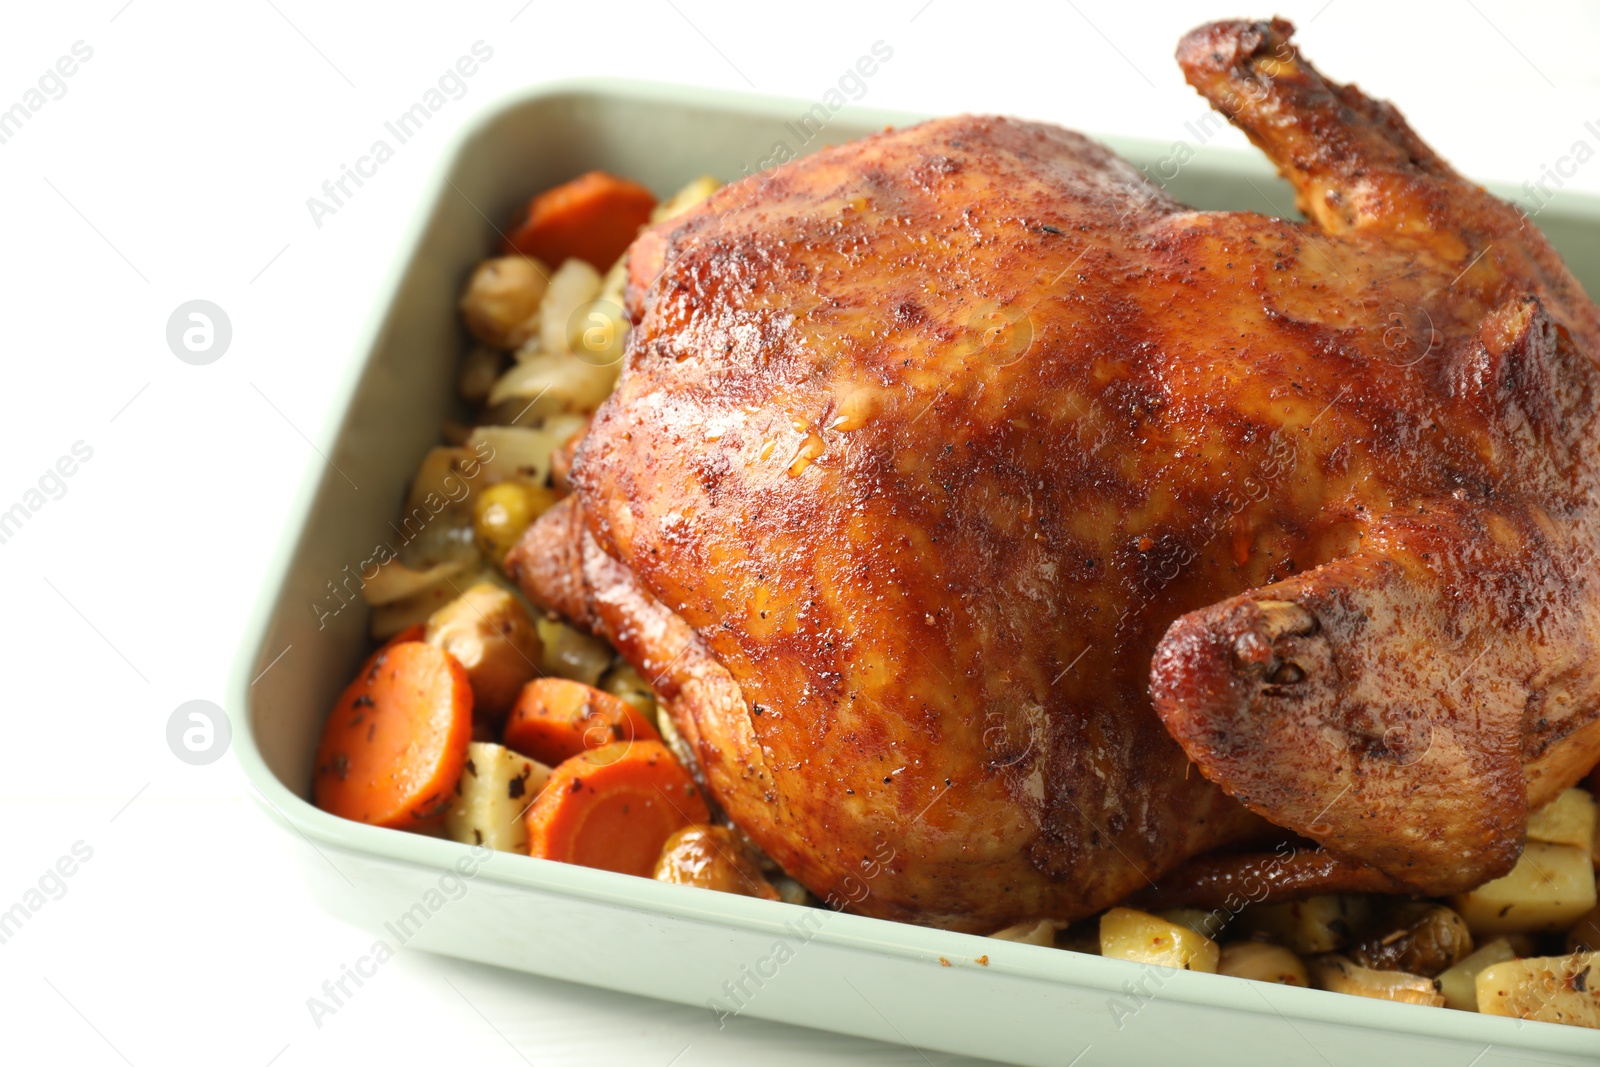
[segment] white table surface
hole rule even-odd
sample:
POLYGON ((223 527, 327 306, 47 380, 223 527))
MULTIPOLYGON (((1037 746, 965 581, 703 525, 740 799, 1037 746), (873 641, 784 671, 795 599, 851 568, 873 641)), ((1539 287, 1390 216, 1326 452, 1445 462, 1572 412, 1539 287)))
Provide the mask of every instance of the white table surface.
MULTIPOLYGON (((164 741, 168 715, 188 699, 224 700, 226 674, 292 489, 332 432, 329 388, 345 365, 426 175, 453 129, 498 95, 527 83, 579 74, 624 75, 815 99, 877 39, 894 48, 863 103, 937 113, 984 109, 1050 119, 1083 129, 1174 139, 1204 110, 1169 59, 1178 35, 1198 21, 1248 12, 1167 2, 810 4, 783 11, 699 0, 627 4, 318 5, 305 0, 99 3, 11 6, 0 42, 0 108, 9 107, 80 40, 93 54, 0 150, 0 344, 4 353, 0 510, 11 507, 78 441, 93 454, 0 550, 6 743, 0 751, 0 912, 19 902, 75 843, 93 852, 0 948, 0 1061, 99 1064, 414 1064, 469 1053, 474 1064, 715 1064, 952 1063, 952 1058, 745 1019, 719 1032, 708 1013, 405 951, 319 1028, 305 1005, 371 938, 317 911, 283 857, 291 844, 246 801, 232 758, 198 768, 176 760, 164 741), (494 50, 465 90, 320 229, 304 204, 479 39, 494 50), (164 343, 168 315, 194 297, 222 305, 235 331, 228 353, 208 367, 180 363, 164 343)), ((1301 45, 1331 75, 1398 101, 1423 135, 1466 174, 1521 183, 1584 142, 1600 148, 1600 5, 1494 0, 1425 5, 1314 0, 1277 5, 1301 26, 1301 45)), ((1579 168, 1567 187, 1600 193, 1599 159, 1579 168)))

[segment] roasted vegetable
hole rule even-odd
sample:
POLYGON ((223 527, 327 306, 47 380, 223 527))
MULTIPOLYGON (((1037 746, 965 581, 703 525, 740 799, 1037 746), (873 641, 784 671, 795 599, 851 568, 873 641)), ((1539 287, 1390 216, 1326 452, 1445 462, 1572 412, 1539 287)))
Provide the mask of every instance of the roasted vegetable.
MULTIPOLYGON (((453 527, 461 526, 461 515, 470 518, 472 497, 488 482, 483 476, 484 463, 493 457, 492 447, 487 445, 468 447, 464 444, 457 446, 441 446, 430 449, 423 459, 408 491, 405 510, 398 524, 401 535, 408 543, 427 538, 430 528, 441 523, 453 527)), ((433 554, 440 558, 457 553, 433 554)), ((470 549, 470 538, 463 543, 470 549)))
POLYGON ((1232 914, 1224 909, 1206 910, 1194 908, 1174 908, 1155 912, 1159 917, 1189 929, 1200 935, 1216 940, 1232 918, 1232 914))
POLYGON ((371 611, 371 633, 374 638, 384 640, 414 625, 425 625, 434 614, 458 597, 459 591, 484 582, 494 582, 495 576, 480 566, 472 566, 465 570, 452 574, 408 597, 373 607, 371 611))
POLYGON ((598 687, 631 705, 645 718, 653 724, 657 721, 657 704, 653 691, 645 680, 628 664, 619 660, 600 678, 598 687))
POLYGON ((653 224, 676 216, 690 209, 707 198, 723 184, 710 175, 704 175, 691 181, 675 193, 672 197, 655 207, 649 221, 653 224))
POLYGON ((547 766, 495 743, 473 742, 468 745, 466 760, 455 790, 455 800, 445 815, 443 825, 446 836, 453 840, 509 852, 526 853, 527 837, 524 815, 534 798, 543 788, 551 772, 547 766))
POLYGON ((1224 975, 1272 983, 1305 987, 1311 984, 1306 966, 1298 956, 1284 947, 1265 942, 1247 941, 1234 941, 1221 946, 1217 972, 1224 975))
POLYGON ((1588 851, 1592 850, 1596 838, 1597 806, 1594 796, 1584 789, 1574 788, 1564 791, 1553 801, 1529 815, 1526 834, 1527 840, 1568 845, 1588 851))
POLYGON ((1600 951, 1600 905, 1598 905, 1578 918, 1567 933, 1566 948, 1569 952, 1593 952, 1600 951))
POLYGON ((547 763, 558 764, 588 750, 615 743, 641 740, 660 741, 654 725, 633 706, 608 693, 569 679, 546 677, 533 680, 523 688, 504 727, 504 741, 509 747, 547 763))
POLYGON ((565 351, 551 352, 541 348, 510 367, 492 387, 488 399, 490 405, 506 405, 520 425, 528 418, 543 419, 558 413, 592 413, 610 394, 618 378, 619 368, 616 363, 600 365, 589 363, 565 351))
POLYGON ((1423 976, 1390 970, 1377 970, 1360 966, 1344 956, 1329 954, 1309 960, 1312 979, 1318 988, 1366 997, 1432 1006, 1443 1006, 1444 1000, 1431 979, 1423 976))
POLYGON ((665 843, 652 875, 658 881, 696 886, 717 891, 774 900, 780 899, 742 839, 726 828, 708 825, 694 825, 678 830, 665 843))
POLYGON ((535 256, 558 267, 574 256, 599 269, 605 269, 621 255, 650 217, 657 203, 652 193, 640 184, 599 171, 592 171, 539 194, 530 201, 521 219, 509 229, 501 250, 535 256))
POLYGON ((1215 973, 1220 953, 1216 942, 1186 927, 1139 910, 1117 907, 1104 912, 1100 921, 1100 948, 1102 956, 1174 968, 1215 973))
POLYGON ((583 260, 573 259, 563 264, 552 279, 548 293, 540 308, 539 338, 542 350, 547 354, 568 355, 573 353, 571 342, 579 310, 599 296, 603 282, 595 268, 583 260))
POLYGON ((535 519, 556 502, 558 498, 552 489, 519 481, 507 481, 488 487, 477 497, 474 508, 474 527, 476 542, 483 553, 497 563, 501 561, 535 519))
POLYGON ((363 582, 361 589, 363 597, 369 605, 380 606, 406 599, 424 590, 444 584, 446 580, 462 573, 471 563, 466 560, 446 562, 424 570, 412 569, 395 557, 377 566, 375 575, 363 582))
POLYGON ((1066 924, 1048 920, 1039 920, 1032 922, 1027 922, 1004 928, 989 935, 992 938, 1036 945, 1044 947, 1055 947, 1055 934, 1066 924))
POLYGON ((622 304, 600 296, 578 307, 569 322, 568 350, 581 361, 599 367, 614 367, 619 365, 624 353, 629 326, 622 304))
POLYGON ((1444 998, 1446 1006, 1459 1010, 1478 1011, 1476 981, 1478 973, 1488 966, 1516 958, 1516 953, 1507 939, 1502 937, 1484 944, 1454 966, 1437 976, 1435 984, 1444 998))
POLYGON ((536 676, 543 651, 536 627, 515 595, 498 586, 484 582, 471 587, 429 617, 425 640, 449 652, 466 671, 474 694, 474 711, 493 722, 505 716, 525 684, 536 676))
POLYGON ((1588 850, 1572 846, 1529 841, 1512 872, 1449 901, 1476 936, 1515 932, 1542 932, 1563 930, 1596 905, 1596 881, 1588 850))
POLYGON ((1255 905, 1245 908, 1233 925, 1234 933, 1263 934, 1302 955, 1324 953, 1342 948, 1350 943, 1356 933, 1367 921, 1371 912, 1370 898, 1345 895, 1320 895, 1297 901, 1255 905))
POLYGON ((345 818, 398 829, 419 829, 434 825, 450 805, 465 759, 471 729, 472 691, 465 671, 447 652, 426 643, 410 641, 388 645, 371 658, 336 703, 326 723, 316 756, 313 789, 316 806, 345 818))
POLYGON ((656 723, 663 742, 684 767, 693 768, 697 766, 695 754, 687 742, 678 731, 669 712, 664 708, 657 711, 656 723))
MULTIPOLYGON (((472 347, 464 358, 458 378, 458 391, 462 398, 472 404, 481 404, 486 400, 494 383, 499 378, 504 353, 484 345, 472 347)), ((461 432, 458 439, 465 440, 467 433, 461 432)))
POLYGON ((551 454, 583 420, 580 416, 552 415, 542 420, 540 426, 480 426, 473 431, 467 442, 467 448, 487 457, 482 463, 478 481, 478 488, 513 479, 537 486, 545 485, 549 473, 551 454))
POLYGON ((526 815, 530 855, 646 877, 651 876, 667 839, 684 826, 709 823, 709 814, 699 788, 659 741, 643 741, 609 745, 572 758, 558 766, 526 815))
POLYGON ((1566 956, 1522 959, 1492 964, 1479 973, 1476 980, 1478 1010, 1489 1014, 1600 1029, 1600 953, 1579 953, 1566 956))
POLYGON ((541 618, 537 623, 544 648, 543 673, 569 679, 593 686, 613 663, 614 653, 607 643, 557 621, 541 618))
POLYGON ((511 255, 483 261, 474 271, 460 301, 460 311, 470 333, 483 344, 499 349, 516 349, 539 330, 538 313, 550 282, 550 271, 537 260, 524 255, 511 255))
POLYGON ((1353 961, 1362 966, 1382 970, 1404 971, 1431 977, 1453 966, 1473 950, 1473 940, 1465 921, 1456 912, 1442 905, 1407 901, 1384 910, 1368 929, 1350 948, 1348 954, 1353 961))

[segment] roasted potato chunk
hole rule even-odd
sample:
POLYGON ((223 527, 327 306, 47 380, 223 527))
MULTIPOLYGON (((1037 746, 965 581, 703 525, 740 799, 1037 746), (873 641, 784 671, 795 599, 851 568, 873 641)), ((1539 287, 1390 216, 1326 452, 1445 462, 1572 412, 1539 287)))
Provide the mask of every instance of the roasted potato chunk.
POLYGON ((1266 942, 1236 941, 1221 946, 1217 973, 1251 980, 1304 987, 1310 986, 1309 973, 1303 961, 1287 948, 1266 942))
POLYGON ((1525 837, 1531 841, 1568 845, 1588 851, 1593 848, 1600 811, 1593 796, 1585 789, 1573 788, 1564 791, 1553 801, 1529 815, 1525 837))
POLYGON ((1476 981, 1478 973, 1489 966, 1516 958, 1516 952, 1506 938, 1497 938, 1479 948, 1437 977, 1435 983, 1444 998, 1446 1006, 1457 1010, 1478 1011, 1476 981))
POLYGON ((1566 929, 1596 904, 1596 881, 1588 850, 1572 846, 1529 841, 1512 872, 1450 900, 1475 935, 1548 932, 1566 929))
POLYGON ((1004 928, 989 935, 992 938, 1047 947, 1054 947, 1056 933, 1064 924, 1050 920, 1040 920, 1032 922, 1026 922, 1004 928))
POLYGON ((1224 909, 1207 910, 1195 908, 1174 908, 1154 912, 1160 917, 1168 921, 1187 928, 1202 936, 1217 940, 1232 917, 1230 913, 1224 909))
POLYGON ((483 344, 499 349, 515 349, 539 332, 541 324, 538 312, 549 286, 550 272, 536 259, 519 254, 484 260, 474 271, 462 296, 459 308, 469 332, 483 344))
POLYGON ((486 582, 475 585, 430 616, 424 640, 449 652, 466 671, 474 693, 474 713, 496 721, 505 716, 525 684, 537 674, 544 652, 536 627, 515 595, 500 587, 486 582))
POLYGON ((1478 1008, 1482 1013, 1600 1029, 1600 953, 1577 953, 1566 956, 1522 959, 1493 964, 1479 973, 1476 980, 1478 1008))
POLYGON ((1184 926, 1136 909, 1117 907, 1105 912, 1100 921, 1100 947, 1102 956, 1174 968, 1214 973, 1217 969, 1220 951, 1216 942, 1184 926))

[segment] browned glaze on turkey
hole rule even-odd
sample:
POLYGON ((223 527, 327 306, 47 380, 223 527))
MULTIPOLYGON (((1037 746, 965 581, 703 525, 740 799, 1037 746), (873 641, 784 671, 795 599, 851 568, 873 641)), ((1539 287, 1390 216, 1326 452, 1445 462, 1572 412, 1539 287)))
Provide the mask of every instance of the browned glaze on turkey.
MULTIPOLYGON (((810 889, 868 914, 975 931, 1095 912, 1219 846, 1271 840, 1272 823, 1325 846, 1278 879, 1292 891, 1337 887, 1442 893, 1503 873, 1518 853, 1527 808, 1573 783, 1600 755, 1594 656, 1596 374, 1600 315, 1525 217, 1450 171, 1389 107, 1326 81, 1292 49, 1287 23, 1215 23, 1186 37, 1178 57, 1190 81, 1253 138, 1296 186, 1308 222, 1184 208, 1094 141, 1052 126, 988 117, 945 118, 833 148, 732 186, 640 238, 630 258, 632 336, 621 381, 577 452, 571 497, 532 528, 509 562, 531 597, 611 640, 657 688, 719 803, 760 846, 810 889)), ((1212 859, 1188 883, 1220 886, 1232 861, 1212 859)))

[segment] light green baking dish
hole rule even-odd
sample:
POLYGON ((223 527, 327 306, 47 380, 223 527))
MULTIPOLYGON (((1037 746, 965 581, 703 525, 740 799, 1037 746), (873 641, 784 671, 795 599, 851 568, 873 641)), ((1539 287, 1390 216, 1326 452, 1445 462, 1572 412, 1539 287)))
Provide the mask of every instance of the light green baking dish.
MULTIPOLYGON (((725 1011, 1020 1064, 1066 1064, 1090 1047, 1086 1062, 1210 1065, 1407 1063, 1408 1067, 1600 1062, 1600 1033, 1181 972, 672 885, 502 853, 475 867, 466 845, 338 820, 307 803, 312 756, 324 715, 367 649, 365 612, 356 604, 329 617, 313 607, 384 538, 418 462, 454 410, 454 378, 464 343, 454 303, 470 268, 496 244, 494 227, 532 192, 594 167, 639 179, 664 194, 706 171, 728 180, 756 170, 783 144, 797 154, 921 117, 846 108, 801 144, 800 116, 817 113, 812 103, 608 80, 568 82, 536 89, 494 105, 462 134, 442 162, 360 350, 340 381, 339 421, 313 436, 347 479, 312 457, 236 666, 229 694, 239 760, 262 809, 303 842, 308 886, 326 908, 389 942, 706 1008, 711 1024, 725 1011)), ((1164 177, 1174 195, 1197 207, 1291 211, 1291 196, 1264 160, 1243 153, 1109 137, 1112 148, 1164 177)), ((1600 291, 1600 200, 1558 195, 1536 217, 1592 293, 1600 291)))

